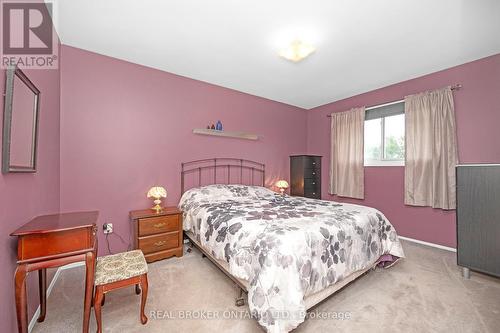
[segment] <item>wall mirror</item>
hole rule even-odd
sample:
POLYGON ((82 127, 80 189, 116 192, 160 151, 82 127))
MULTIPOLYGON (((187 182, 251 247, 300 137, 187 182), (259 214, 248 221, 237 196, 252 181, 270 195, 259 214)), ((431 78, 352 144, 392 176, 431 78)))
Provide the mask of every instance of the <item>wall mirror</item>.
POLYGON ((2 154, 2 173, 17 172, 36 172, 37 140, 40 92, 22 71, 18 68, 9 68, 6 72, 6 76, 4 108, 3 127, 2 154))

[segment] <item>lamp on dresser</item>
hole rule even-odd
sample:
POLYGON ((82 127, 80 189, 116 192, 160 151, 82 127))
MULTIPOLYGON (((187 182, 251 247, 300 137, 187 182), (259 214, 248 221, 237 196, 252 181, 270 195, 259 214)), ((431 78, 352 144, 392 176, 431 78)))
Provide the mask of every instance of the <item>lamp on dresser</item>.
POLYGON ((285 194, 285 191, 289 186, 288 182, 285 180, 280 180, 276 183, 276 187, 278 187, 280 191, 280 194, 283 195, 285 194))
POLYGON ((155 206, 151 208, 154 210, 158 213, 162 210, 161 203, 161 198, 165 198, 167 197, 167 193, 166 189, 160 186, 154 186, 148 191, 147 196, 149 198, 155 198, 154 202, 155 206))

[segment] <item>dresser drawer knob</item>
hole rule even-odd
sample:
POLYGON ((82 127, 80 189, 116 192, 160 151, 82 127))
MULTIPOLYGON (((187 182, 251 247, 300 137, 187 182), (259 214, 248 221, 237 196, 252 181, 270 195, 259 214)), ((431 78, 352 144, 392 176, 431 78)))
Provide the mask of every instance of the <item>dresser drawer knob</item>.
POLYGON ((159 223, 152 225, 156 228, 161 228, 167 225, 166 224, 165 222, 161 222, 163 223, 159 223))
POLYGON ((311 183, 314 185, 317 183, 313 182, 311 183))
POLYGON ((311 173, 314 175, 317 173, 313 172, 311 173))
POLYGON ((154 245, 158 247, 162 246, 166 244, 166 241, 157 241, 159 242, 155 242, 154 245))

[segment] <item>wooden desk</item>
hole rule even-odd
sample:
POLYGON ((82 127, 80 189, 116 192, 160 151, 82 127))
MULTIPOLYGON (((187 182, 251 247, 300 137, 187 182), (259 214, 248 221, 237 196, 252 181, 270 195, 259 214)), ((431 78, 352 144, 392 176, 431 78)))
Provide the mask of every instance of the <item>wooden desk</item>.
POLYGON ((96 224, 99 212, 78 212, 70 213, 40 216, 35 218, 15 231, 10 235, 18 237, 18 264, 15 275, 15 298, 17 315, 18 331, 22 333, 28 333, 27 303, 26 296, 26 276, 29 272, 38 270, 40 299, 40 315, 37 322, 41 322, 45 319, 46 309, 46 269, 81 261, 85 261, 86 267, 86 276, 83 323, 83 332, 88 333, 94 279, 95 263, 97 252, 96 224))

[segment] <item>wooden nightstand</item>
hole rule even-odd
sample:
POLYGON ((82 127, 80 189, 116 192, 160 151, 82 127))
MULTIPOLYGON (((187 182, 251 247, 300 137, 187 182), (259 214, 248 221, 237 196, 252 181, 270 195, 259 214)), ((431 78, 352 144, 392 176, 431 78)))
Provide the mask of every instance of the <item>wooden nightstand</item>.
POLYGON ((182 217, 182 212, 175 207, 165 207, 162 212, 158 213, 150 209, 133 211, 130 212, 130 217, 134 227, 134 231, 135 239, 134 243, 135 249, 141 249, 145 256, 147 263, 175 256, 180 257, 183 255, 183 240, 182 217))

